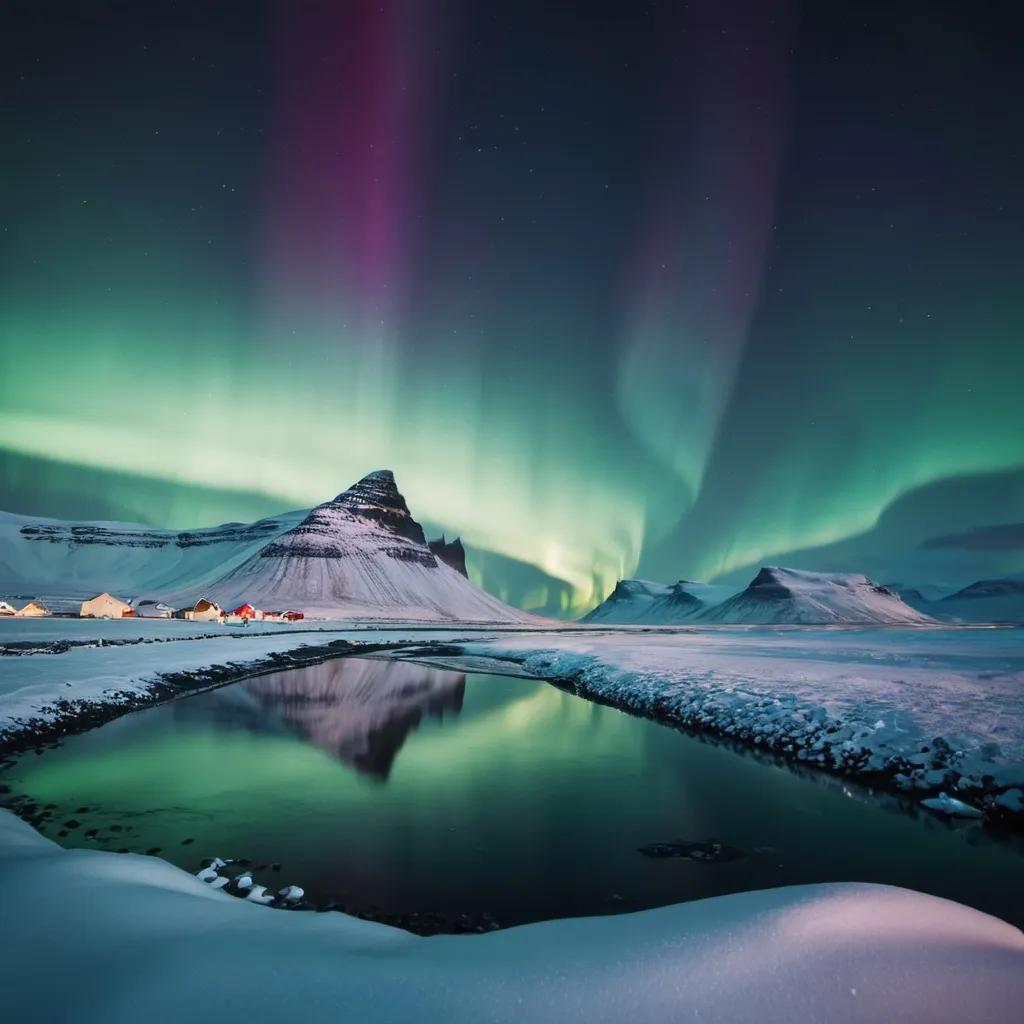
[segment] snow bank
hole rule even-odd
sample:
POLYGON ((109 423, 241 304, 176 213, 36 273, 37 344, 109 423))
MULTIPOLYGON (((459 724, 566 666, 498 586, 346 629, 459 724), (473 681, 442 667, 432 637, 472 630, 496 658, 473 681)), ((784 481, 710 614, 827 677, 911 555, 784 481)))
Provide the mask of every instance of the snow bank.
POLYGON ((485 657, 513 663, 533 676, 571 683, 581 694, 655 717, 721 733, 802 761, 865 776, 882 776, 895 788, 931 794, 957 786, 959 797, 990 801, 999 791, 1024 784, 1024 646, 1021 632, 1011 629, 819 629, 784 627, 602 633, 509 637, 465 644, 460 649, 480 667, 485 657))
POLYGON ((970 1020, 977 1023, 1014 1021, 1024 1000, 1024 934, 1004 922, 958 904, 897 888, 856 884, 803 886, 733 895, 616 917, 551 921, 483 935, 421 937, 343 915, 280 911, 232 898, 157 858, 92 851, 63 851, 5 811, 0 813, 0 920, 17 923, 17 942, 9 942, 0 961, 0 1016, 7 1020, 56 1020, 84 1024, 295 1021, 304 1024, 345 1020, 460 1024, 479 1021, 660 1024, 685 1019, 725 1022, 829 1022, 970 1020))

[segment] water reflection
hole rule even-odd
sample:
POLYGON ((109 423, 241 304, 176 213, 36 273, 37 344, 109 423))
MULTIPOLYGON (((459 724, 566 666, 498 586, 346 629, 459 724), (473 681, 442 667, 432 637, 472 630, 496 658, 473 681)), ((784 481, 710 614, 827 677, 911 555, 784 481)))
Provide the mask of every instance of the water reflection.
POLYGON ((343 659, 269 675, 132 714, 35 756, 23 757, 3 774, 14 795, 55 807, 45 826, 49 836, 69 845, 142 852, 159 847, 162 856, 193 871, 203 856, 243 857, 274 864, 309 893, 357 907, 451 915, 489 913, 504 925, 551 917, 630 910, 747 889, 830 880, 860 880, 902 885, 959 900, 1018 922, 1024 921, 1020 855, 1005 847, 971 847, 976 828, 955 830, 884 811, 876 801, 825 775, 801 776, 788 769, 573 696, 537 680, 461 674, 399 662, 343 659), (743 852, 741 857, 698 856, 717 844, 743 852), (651 845, 670 844, 672 856, 642 856, 651 845))
POLYGON ((462 709, 466 682, 466 675, 400 662, 340 658, 301 671, 282 671, 240 684, 245 695, 255 700, 263 713, 290 723, 307 740, 362 772, 386 781, 405 740, 425 716, 442 717, 445 713, 456 714, 462 709))

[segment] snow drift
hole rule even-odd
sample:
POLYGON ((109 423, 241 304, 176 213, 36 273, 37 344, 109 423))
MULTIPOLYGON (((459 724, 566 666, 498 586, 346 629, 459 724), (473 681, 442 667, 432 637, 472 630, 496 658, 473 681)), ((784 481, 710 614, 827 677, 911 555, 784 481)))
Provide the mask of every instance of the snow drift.
POLYGON ((993 1023, 1017 1019, 1024 999, 1024 934, 1004 922, 959 904, 902 889, 868 884, 812 885, 736 894, 622 916, 551 921, 481 935, 422 937, 338 913, 312 914, 276 910, 233 898, 157 858, 86 850, 64 851, 12 815, 0 810, 0 919, 17 923, 17 937, 0 960, 0 1014, 6 1020, 56 1020, 86 1024, 248 1021, 331 1022, 344 1020, 466 1024, 477 1021, 660 1024, 685 1019, 742 1023, 897 1020, 911 1024, 958 1020, 993 1023))
POLYGON ((872 582, 868 577, 860 574, 826 574, 776 567, 764 567, 742 592, 701 613, 699 621, 738 624, 896 624, 907 625, 931 623, 935 621, 905 604, 895 592, 872 582))
POLYGON ((431 551, 420 525, 412 516, 390 470, 371 473, 332 500, 317 506, 298 524, 274 539, 218 580, 170 595, 168 599, 179 604, 205 598, 227 608, 246 601, 262 608, 298 608, 308 615, 330 618, 355 618, 505 622, 539 622, 535 616, 513 609, 485 593, 431 551))

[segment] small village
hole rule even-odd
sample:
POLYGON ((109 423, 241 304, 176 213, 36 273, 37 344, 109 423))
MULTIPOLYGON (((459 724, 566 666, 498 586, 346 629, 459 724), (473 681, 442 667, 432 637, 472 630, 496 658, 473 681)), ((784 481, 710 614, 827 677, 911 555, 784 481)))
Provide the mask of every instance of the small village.
POLYGON ((19 607, 14 600, 0 600, 0 617, 36 618, 49 617, 96 619, 123 619, 127 618, 172 619, 248 626, 250 622, 293 623, 304 619, 304 612, 292 610, 264 611, 246 602, 233 609, 225 610, 213 601, 202 599, 187 607, 175 608, 159 600, 149 599, 123 600, 105 592, 87 600, 64 598, 36 598, 19 607))

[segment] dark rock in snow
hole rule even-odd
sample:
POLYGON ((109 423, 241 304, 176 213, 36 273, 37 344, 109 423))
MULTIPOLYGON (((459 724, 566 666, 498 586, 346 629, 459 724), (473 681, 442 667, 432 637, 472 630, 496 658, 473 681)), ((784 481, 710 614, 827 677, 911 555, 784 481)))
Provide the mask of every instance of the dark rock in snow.
POLYGON ((428 546, 437 558, 464 576, 468 578, 465 550, 459 537, 448 543, 443 533, 441 537, 429 541, 428 546))
POLYGON ((638 852, 649 857, 663 859, 673 858, 709 862, 725 862, 734 860, 747 856, 742 849, 713 840, 697 841, 674 840, 669 842, 652 844, 639 848, 638 852))

